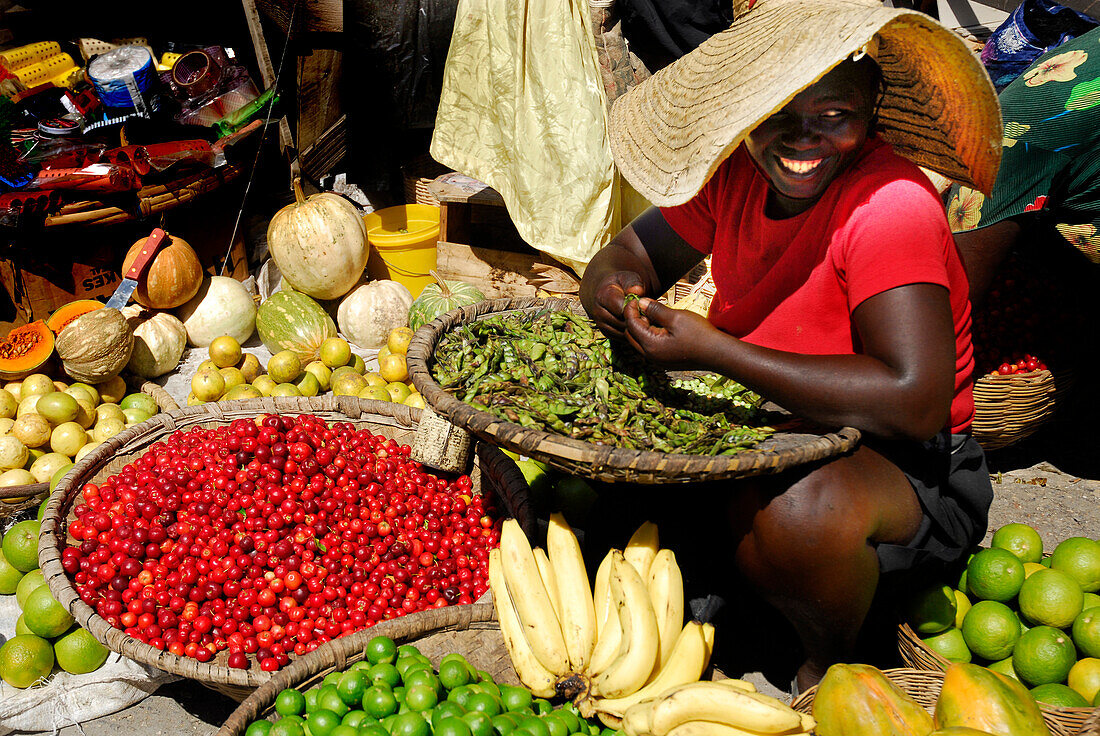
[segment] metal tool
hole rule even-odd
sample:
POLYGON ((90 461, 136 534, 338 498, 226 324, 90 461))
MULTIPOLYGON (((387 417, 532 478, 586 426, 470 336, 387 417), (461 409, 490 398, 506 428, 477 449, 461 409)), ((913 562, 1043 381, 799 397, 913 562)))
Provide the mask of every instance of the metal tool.
POLYGON ((120 309, 128 304, 131 296, 137 286, 138 280, 154 257, 157 251, 167 236, 166 232, 159 228, 155 228, 145 243, 114 293, 107 302, 106 307, 120 309))

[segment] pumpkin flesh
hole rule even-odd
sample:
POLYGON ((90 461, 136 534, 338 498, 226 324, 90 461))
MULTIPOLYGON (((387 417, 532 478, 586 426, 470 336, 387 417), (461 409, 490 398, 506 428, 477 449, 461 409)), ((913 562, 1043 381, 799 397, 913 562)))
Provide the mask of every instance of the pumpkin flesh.
POLYGON ((62 330, 78 317, 86 313, 104 307, 104 303, 90 299, 85 299, 71 302, 60 307, 54 311, 46 321, 46 326, 56 335, 60 334, 62 330))
POLYGON ((50 358, 54 351, 55 341, 53 333, 42 319, 13 329, 0 343, 0 377, 4 380, 19 380, 35 372, 50 358))

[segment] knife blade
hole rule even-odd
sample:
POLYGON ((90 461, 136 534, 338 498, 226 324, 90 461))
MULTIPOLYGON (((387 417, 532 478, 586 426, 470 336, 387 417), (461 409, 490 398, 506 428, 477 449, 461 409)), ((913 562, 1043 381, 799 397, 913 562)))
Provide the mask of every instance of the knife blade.
POLYGON ((107 308, 120 309, 127 305, 136 287, 139 279, 165 239, 167 235, 165 231, 159 228, 155 228, 136 257, 117 288, 106 304, 107 308))

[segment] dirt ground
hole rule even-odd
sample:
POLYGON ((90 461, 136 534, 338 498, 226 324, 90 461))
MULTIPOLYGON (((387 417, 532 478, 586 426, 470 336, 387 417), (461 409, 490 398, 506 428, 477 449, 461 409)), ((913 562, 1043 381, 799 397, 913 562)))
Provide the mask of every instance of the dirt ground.
MULTIPOLYGON (((1100 437, 1094 416, 1100 408, 1100 385, 1079 380, 1059 415, 1034 435, 1008 448, 987 454, 995 495, 986 542, 996 528, 1012 521, 1028 523, 1039 531, 1047 548, 1070 536, 1100 537, 1100 437)), ((216 732, 237 703, 194 682, 183 680, 163 686, 145 701, 123 711, 59 731, 62 736, 116 736, 119 732, 147 735, 207 736, 216 732)), ((782 696, 785 686, 758 673, 748 673, 763 689, 782 696)))

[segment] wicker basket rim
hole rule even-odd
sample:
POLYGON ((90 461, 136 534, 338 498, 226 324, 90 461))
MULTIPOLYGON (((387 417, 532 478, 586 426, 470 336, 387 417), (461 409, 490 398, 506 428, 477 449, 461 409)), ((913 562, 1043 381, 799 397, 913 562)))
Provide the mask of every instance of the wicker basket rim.
POLYGON ((576 472, 576 467, 561 465, 565 462, 588 465, 601 475, 639 482, 687 482, 700 479, 730 478, 783 470, 794 465, 839 455, 854 448, 862 437, 858 429, 847 427, 817 435, 795 448, 779 450, 748 449, 729 456, 704 456, 636 450, 591 443, 511 423, 459 401, 441 388, 428 370, 428 361, 441 337, 456 325, 495 313, 543 310, 582 311, 577 300, 557 298, 519 298, 488 300, 448 312, 420 328, 413 337, 407 355, 410 377, 429 405, 439 414, 483 439, 576 472))
MULTIPOLYGON (((350 422, 368 422, 410 430, 415 430, 421 410, 403 405, 348 396, 325 396, 321 397, 270 397, 204 404, 162 413, 103 442, 78 463, 50 495, 41 525, 39 548, 40 567, 54 595, 74 616, 78 623, 111 649, 139 662, 207 684, 252 689, 271 677, 253 668, 239 669, 177 656, 144 643, 111 626, 80 598, 60 563, 62 513, 67 515, 77 488, 117 454, 137 452, 164 435, 179 429, 210 422, 227 423, 233 419, 269 413, 282 414, 335 414, 350 422)), ((479 453, 485 451, 496 455, 499 451, 487 445, 479 445, 479 453)))

